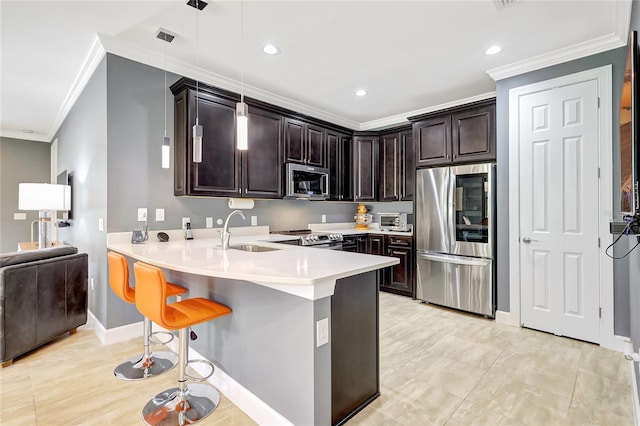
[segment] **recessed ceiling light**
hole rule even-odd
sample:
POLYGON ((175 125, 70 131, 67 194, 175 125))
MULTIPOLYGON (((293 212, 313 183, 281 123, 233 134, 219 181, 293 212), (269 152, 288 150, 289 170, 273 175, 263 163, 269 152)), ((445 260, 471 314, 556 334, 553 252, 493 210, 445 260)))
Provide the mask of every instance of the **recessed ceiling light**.
POLYGON ((272 55, 279 53, 279 49, 275 46, 271 44, 268 44, 263 47, 263 51, 265 54, 272 55))
POLYGON ((494 45, 487 49, 485 52, 486 55, 493 55, 498 53, 503 49, 499 46, 497 45, 494 45))
POLYGON ((367 91, 363 89, 360 89, 355 92, 355 95, 361 97, 366 95, 367 93, 367 91))

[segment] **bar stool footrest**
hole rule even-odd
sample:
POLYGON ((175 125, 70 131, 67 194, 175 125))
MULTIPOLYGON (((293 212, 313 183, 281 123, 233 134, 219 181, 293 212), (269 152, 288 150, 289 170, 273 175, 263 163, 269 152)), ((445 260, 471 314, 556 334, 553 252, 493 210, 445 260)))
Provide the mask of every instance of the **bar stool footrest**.
POLYGON ((185 374, 186 379, 188 380, 192 380, 198 382, 206 381, 208 379, 212 376, 215 370, 215 368, 214 364, 210 361, 202 359, 197 359, 199 360, 190 360, 187 362, 187 366, 189 366, 189 364, 193 364, 197 363, 200 364, 204 364, 210 367, 211 370, 210 373, 203 377, 198 377, 192 376, 186 373, 185 374))
POLYGON ((175 337, 173 333, 166 331, 154 331, 156 332, 152 332, 149 336, 149 340, 150 344, 155 345, 165 345, 171 342, 175 337), (167 336, 167 340, 162 340, 158 338, 158 335, 165 336, 167 336))

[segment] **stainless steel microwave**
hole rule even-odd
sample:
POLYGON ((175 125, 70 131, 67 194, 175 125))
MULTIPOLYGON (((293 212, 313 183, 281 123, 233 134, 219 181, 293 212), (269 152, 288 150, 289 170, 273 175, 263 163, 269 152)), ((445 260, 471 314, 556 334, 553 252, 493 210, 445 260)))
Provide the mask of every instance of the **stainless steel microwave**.
POLYGON ((315 167, 291 163, 286 163, 286 170, 285 174, 286 190, 285 198, 293 199, 316 200, 323 200, 328 198, 329 187, 329 170, 325 168, 315 167))
POLYGON ((379 213, 379 224, 380 230, 385 231, 410 231, 412 226, 412 222, 413 215, 409 213, 379 213))

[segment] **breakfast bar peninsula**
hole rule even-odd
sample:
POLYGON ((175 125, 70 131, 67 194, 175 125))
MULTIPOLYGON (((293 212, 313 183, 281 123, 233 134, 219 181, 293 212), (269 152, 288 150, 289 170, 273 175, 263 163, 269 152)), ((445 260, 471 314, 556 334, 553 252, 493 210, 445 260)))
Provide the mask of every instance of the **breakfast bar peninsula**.
POLYGON ((188 297, 205 297, 231 307, 233 314, 193 328, 199 338, 191 343, 191 358, 199 356, 214 362, 217 366, 212 382, 223 394, 260 424, 333 425, 343 423, 379 395, 378 287, 382 269, 398 263, 396 258, 301 247, 278 243, 283 237, 269 236, 268 227, 232 228, 231 248, 224 250, 215 230, 194 230, 194 240, 184 240, 180 231, 169 231, 170 241, 131 244, 131 233, 108 234, 107 247, 128 257, 131 262, 140 261, 163 268, 169 281, 189 288, 188 297))

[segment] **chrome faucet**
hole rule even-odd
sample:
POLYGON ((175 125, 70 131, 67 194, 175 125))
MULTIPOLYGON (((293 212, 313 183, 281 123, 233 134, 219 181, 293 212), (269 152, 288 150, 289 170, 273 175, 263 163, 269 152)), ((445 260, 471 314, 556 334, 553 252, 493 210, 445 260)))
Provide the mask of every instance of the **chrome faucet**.
POLYGON ((227 216, 222 232, 220 232, 221 242, 222 249, 225 250, 229 248, 229 243, 231 234, 228 230, 228 226, 230 218, 235 214, 239 215, 246 220, 246 218, 242 211, 238 210, 234 210, 227 216))

